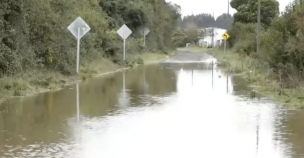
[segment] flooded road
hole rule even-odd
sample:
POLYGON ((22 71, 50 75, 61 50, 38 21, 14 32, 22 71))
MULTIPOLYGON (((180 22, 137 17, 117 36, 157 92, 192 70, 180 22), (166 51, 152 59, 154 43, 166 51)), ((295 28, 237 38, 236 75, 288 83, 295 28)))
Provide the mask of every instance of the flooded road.
POLYGON ((181 52, 177 56, 158 64, 146 66, 92 80, 79 85, 79 105, 77 105, 77 86, 73 85, 59 92, 42 94, 38 96, 10 101, 0 108, 0 158, 56 157, 71 158, 223 158, 299 158, 304 157, 304 112, 287 110, 265 98, 250 98, 250 90, 242 79, 225 75, 217 68, 208 63, 215 60, 206 54, 198 53, 181 52))

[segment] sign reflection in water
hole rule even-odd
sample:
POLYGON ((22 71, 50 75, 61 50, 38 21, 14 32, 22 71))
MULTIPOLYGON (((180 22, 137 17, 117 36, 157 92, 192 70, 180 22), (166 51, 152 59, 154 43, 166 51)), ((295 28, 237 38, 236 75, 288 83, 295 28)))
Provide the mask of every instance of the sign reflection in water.
POLYGON ((122 76, 123 85, 122 90, 119 95, 118 97, 119 97, 118 99, 119 101, 117 106, 120 108, 127 108, 130 104, 130 96, 126 89, 126 71, 123 71, 122 76))
POLYGON ((79 97, 79 85, 77 82, 76 87, 76 101, 77 115, 77 122, 81 121, 80 120, 80 112, 79 97))
POLYGON ((146 68, 144 65, 143 70, 143 90, 144 94, 147 94, 149 90, 149 86, 146 80, 146 68))

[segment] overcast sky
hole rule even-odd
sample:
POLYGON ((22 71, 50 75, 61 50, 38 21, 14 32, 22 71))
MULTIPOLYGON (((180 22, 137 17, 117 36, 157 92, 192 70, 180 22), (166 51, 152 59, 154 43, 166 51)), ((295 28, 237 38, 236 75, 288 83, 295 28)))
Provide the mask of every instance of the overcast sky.
MULTIPOLYGON (((228 7, 228 0, 166 0, 167 2, 171 2, 177 4, 181 6, 182 11, 181 11, 183 16, 187 15, 191 15, 193 14, 195 15, 201 13, 210 13, 212 14, 214 10, 214 12, 215 18, 223 13, 227 13, 228 7)), ((280 4, 280 11, 284 11, 286 5, 293 1, 294 0, 277 0, 280 4)), ((230 14, 232 14, 236 12, 235 10, 230 7, 230 14)))

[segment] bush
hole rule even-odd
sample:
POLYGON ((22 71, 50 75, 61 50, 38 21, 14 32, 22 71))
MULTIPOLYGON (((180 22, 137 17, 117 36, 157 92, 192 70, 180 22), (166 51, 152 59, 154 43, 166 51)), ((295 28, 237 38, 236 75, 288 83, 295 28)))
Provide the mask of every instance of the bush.
POLYGON ((250 55, 251 53, 256 51, 256 25, 251 23, 246 24, 240 23, 235 23, 232 29, 229 31, 227 32, 230 34, 231 38, 229 38, 228 43, 231 46, 239 53, 243 54, 250 55))
POLYGON ((91 0, 87 1, 69 0, 29 0, 25 2, 21 0, 2 0, 0 3, 1 16, 0 17, 0 32, 1 36, 0 45, 0 76, 17 74, 28 70, 37 69, 57 71, 67 75, 74 73, 76 54, 76 41, 66 28, 77 16, 81 16, 91 27, 91 31, 81 41, 81 63, 87 62, 99 58, 106 57, 110 58, 115 62, 119 62, 117 56, 122 55, 122 40, 116 33, 116 29, 126 23, 134 33, 128 39, 128 52, 138 53, 144 49, 140 43, 142 36, 138 35, 138 29, 143 26, 148 27, 151 31, 147 39, 148 47, 145 49, 155 49, 164 50, 173 47, 171 36, 177 25, 177 20, 180 15, 178 9, 163 0, 157 1, 144 0, 126 1, 119 0, 115 1, 109 0, 91 0))
MULTIPOLYGON (((298 1, 295 1, 287 7, 285 12, 280 16, 273 18, 270 26, 267 26, 268 29, 262 30, 261 43, 261 51, 259 54, 255 55, 261 63, 265 63, 266 67, 268 66, 271 71, 271 75, 279 80, 284 83, 284 87, 290 88, 298 86, 303 84, 304 70, 304 29, 303 24, 304 18, 304 12, 302 2, 298 1)), ((252 56, 255 54, 256 48, 256 24, 248 23, 235 23, 229 33, 231 37, 227 42, 239 53, 252 56)))

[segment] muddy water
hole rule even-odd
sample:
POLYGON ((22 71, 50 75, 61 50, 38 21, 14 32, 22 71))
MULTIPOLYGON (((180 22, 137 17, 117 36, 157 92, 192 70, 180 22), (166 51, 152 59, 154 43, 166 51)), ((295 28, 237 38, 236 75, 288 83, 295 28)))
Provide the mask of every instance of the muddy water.
POLYGON ((89 158, 198 158, 206 157, 219 158, 295 158, 304 157, 304 113, 300 111, 290 111, 264 98, 251 98, 250 90, 242 79, 228 76, 210 65, 197 62, 184 64, 180 63, 165 63, 141 67, 122 73, 118 73, 84 83, 79 85, 79 108, 76 103, 76 85, 71 86, 59 92, 42 94, 36 97, 27 98, 10 101, 1 107, 0 120, 0 157, 6 158, 11 157, 40 157, 89 158))

